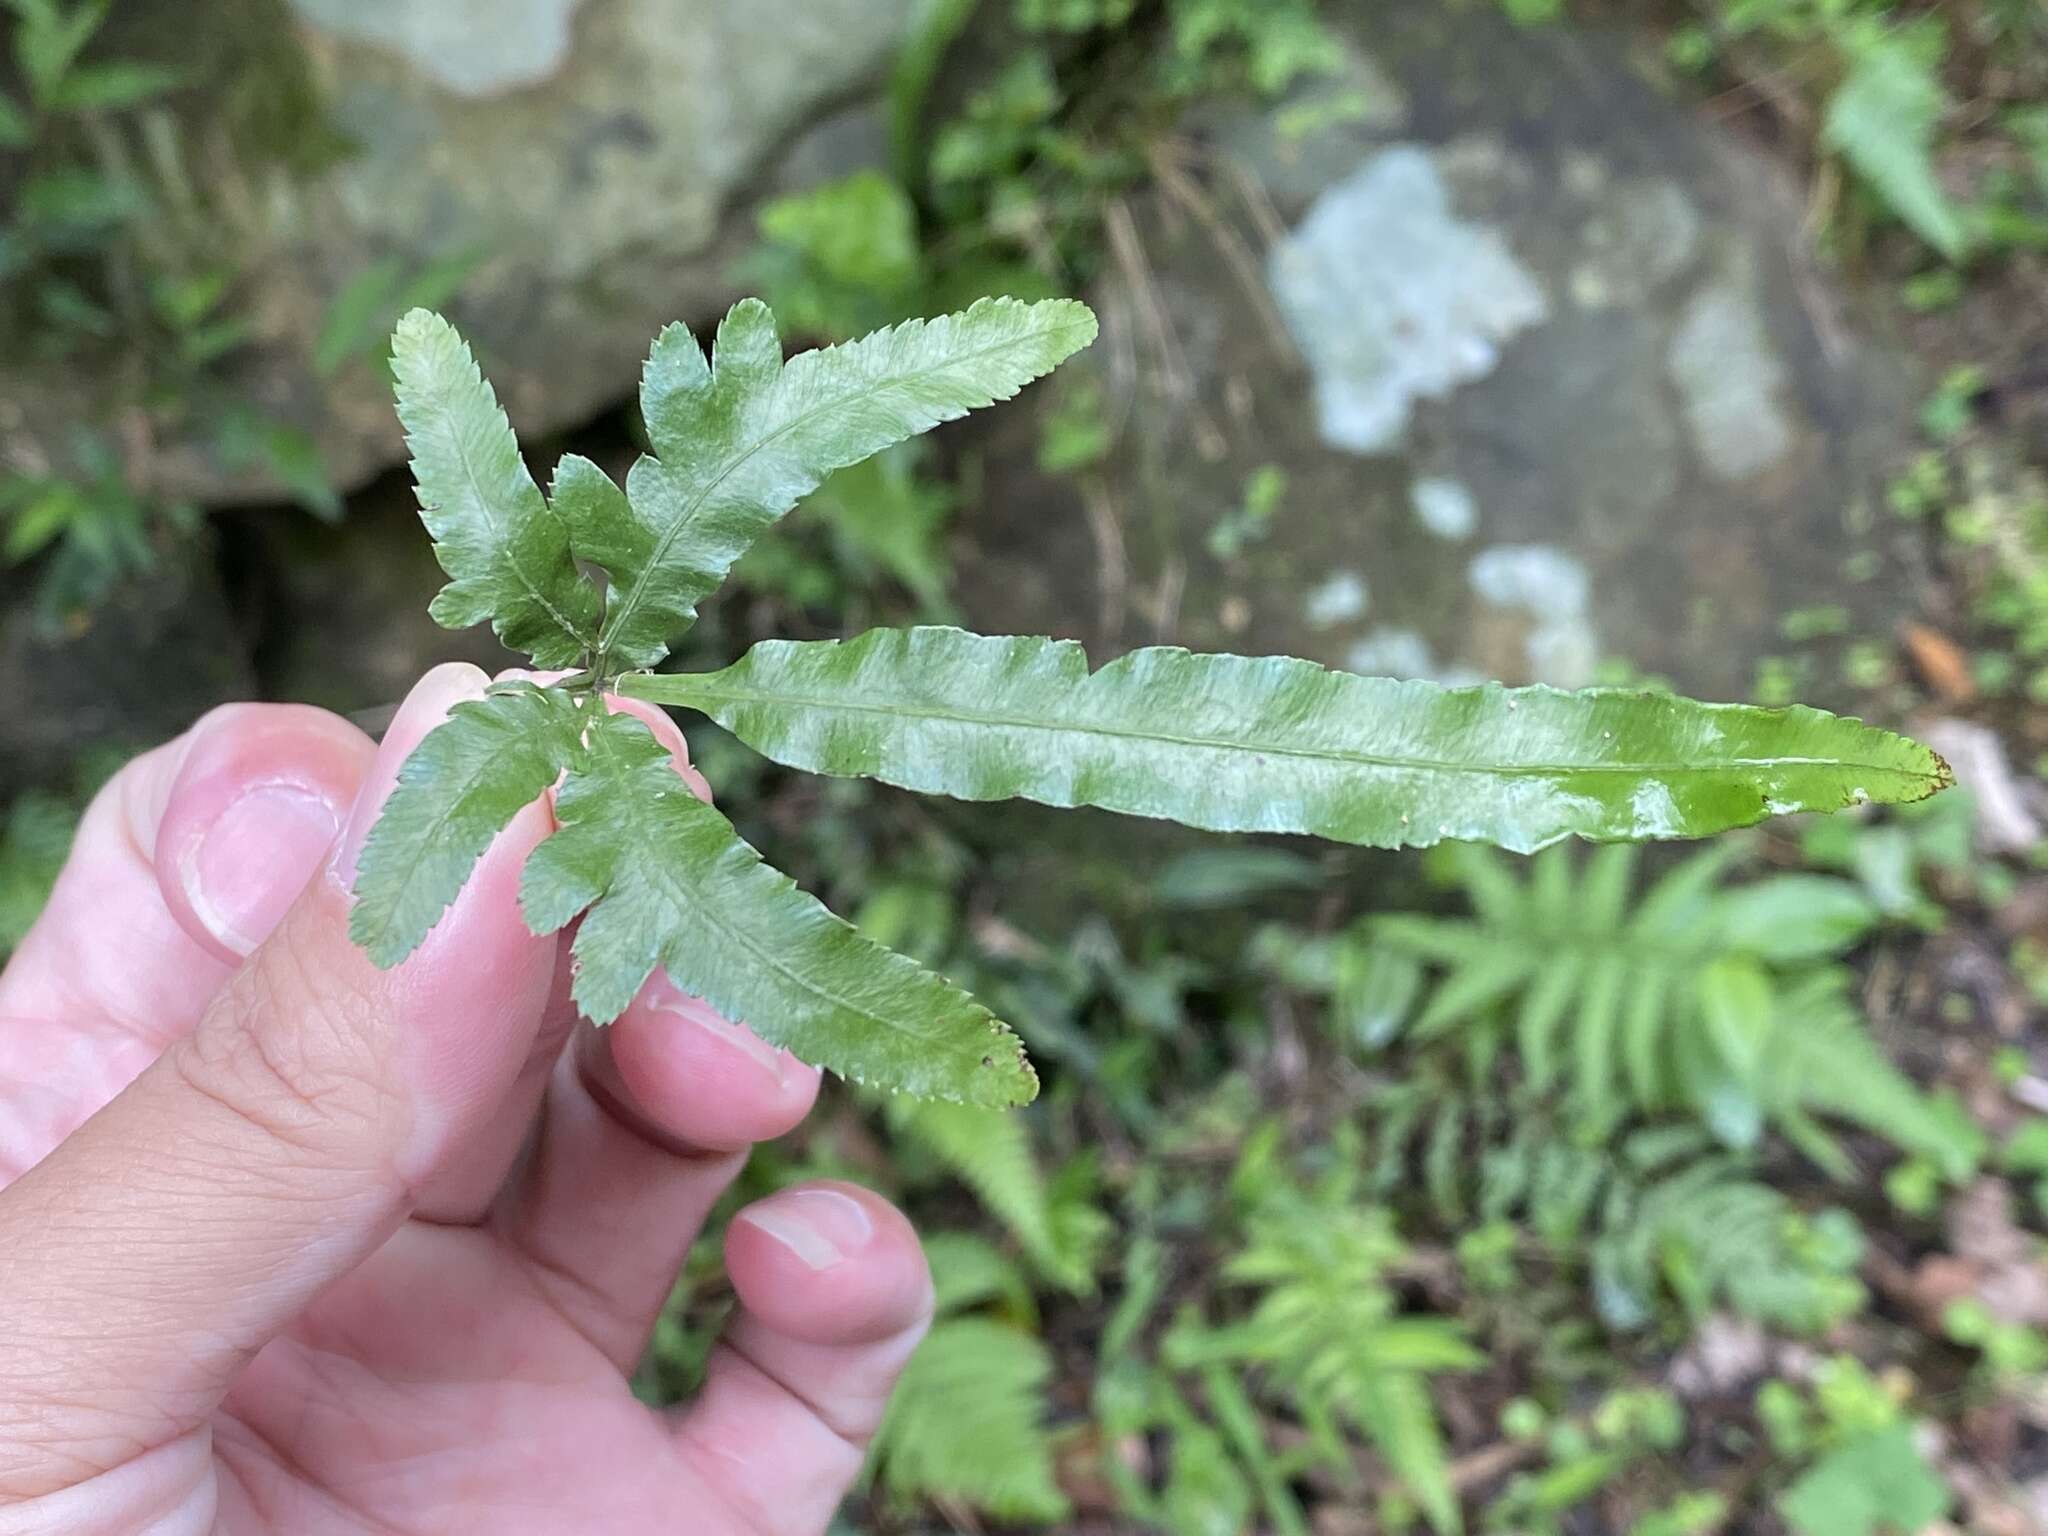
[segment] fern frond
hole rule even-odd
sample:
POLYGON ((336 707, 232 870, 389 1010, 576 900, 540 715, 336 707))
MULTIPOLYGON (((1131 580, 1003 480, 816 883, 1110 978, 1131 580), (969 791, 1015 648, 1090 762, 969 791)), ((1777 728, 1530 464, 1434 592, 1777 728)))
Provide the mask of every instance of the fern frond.
POLYGON ((1721 1305, 1774 1326, 1810 1333, 1843 1314, 1861 1294, 1853 1276, 1861 1246, 1853 1221, 1839 1211, 1805 1215, 1780 1191, 1759 1180, 1749 1159, 1719 1150, 1703 1129, 1681 1122, 1653 1125, 1614 1143, 1605 1127, 1574 1140, 1574 1128, 1539 1100, 1512 1103, 1423 1077, 1386 1093, 1369 1108, 1374 1134, 1369 1163, 1381 1188, 1416 1190, 1431 1219, 1453 1230, 1465 1228, 1473 1211, 1482 1223, 1521 1223, 1567 1268, 1584 1267, 1599 1316, 1614 1331, 1635 1331, 1655 1321, 1667 1296, 1690 1316, 1721 1305))
MULTIPOLYGON (((1407 914, 1373 917, 1278 969, 1290 981, 1330 995, 1345 1034, 1358 974, 1391 972, 1378 1000, 1413 999, 1405 1020, 1374 1019, 1377 1042, 1404 1033, 1416 1043, 1508 1026, 1525 1086, 1540 1094, 1558 1089, 1576 1121, 1597 1128, 1674 1109, 1691 1110, 1732 1146, 1751 1145, 1766 1121, 1794 1129, 1826 1159, 1825 1137, 1806 1134, 1817 1114, 1862 1125, 1908 1150, 1954 1159, 1953 1132, 1908 1079, 1888 1063, 1840 997, 1845 972, 1830 962, 1864 937, 1880 915, 1862 889, 1845 879, 1792 873, 1733 887, 1724 880, 1738 850, 1721 845, 1688 857, 1631 902, 1632 849, 1600 848, 1575 863, 1572 851, 1554 847, 1517 867, 1491 851, 1466 846, 1447 852, 1445 863, 1474 910, 1470 918, 1407 914), (1425 967, 1436 979, 1417 991, 1401 980, 1404 968, 1425 967)), ((1257 952, 1269 960, 1289 954, 1285 940, 1268 935, 1257 952)))
POLYGON ((1095 1261, 1108 1231, 1107 1219, 1083 1190, 1049 1184, 1042 1171, 1027 1118, 968 1106, 896 1097, 886 1102, 885 1116, 892 1133, 910 1138, 975 1193, 980 1202, 1010 1231, 1040 1274, 1065 1290, 1078 1294, 1093 1287, 1095 1261))
POLYGON ((972 1316, 950 1318, 937 1324, 908 1363, 891 1399, 870 1451, 870 1474, 893 1500, 903 1503, 930 1501, 965 1505, 1004 1520, 1041 1523, 1063 1519, 1070 1509, 1054 1478, 1052 1443, 1046 1424, 1045 1386, 1051 1372, 1050 1356, 1037 1338, 997 1322, 972 1316))
POLYGON ((1166 1359, 1179 1368, 1261 1365, 1305 1420, 1324 1419, 1334 1440, 1338 1423, 1350 1425, 1375 1447, 1439 1532, 1457 1531, 1460 1522, 1427 1381, 1432 1373, 1474 1368, 1481 1360, 1453 1319, 1404 1315, 1382 1276, 1405 1250, 1385 1210, 1353 1203, 1349 1166, 1343 1166, 1323 1185, 1306 1191, 1273 1179, 1248 1217, 1244 1246, 1225 1264, 1225 1278, 1258 1293, 1246 1315, 1219 1326, 1183 1322, 1166 1337, 1166 1359))
POLYGON ((1001 1302, 1009 1312, 1031 1315, 1032 1299, 1028 1281, 1014 1263, 984 1238, 968 1232, 937 1232, 924 1237, 922 1243, 933 1284, 935 1313, 943 1316, 992 1302, 1001 1302))
POLYGON ((1799 1026, 1774 1033, 1769 1081, 1779 1101, 1775 1113, 1785 1122, 1795 1109, 1828 1115, 1879 1133, 1905 1151, 1930 1158, 1952 1177, 1964 1177, 1981 1154, 1981 1135, 1966 1119, 1946 1114, 1892 1065, 1862 1020, 1851 996, 1849 976, 1833 968, 1810 975, 1780 999, 1781 1014, 1799 1018, 1799 1026))
POLYGON ((1815 1333, 1855 1309, 1864 1294, 1853 1273, 1861 1255, 1861 1236, 1845 1213, 1825 1212, 1811 1219, 1799 1212, 1782 1192, 1752 1178, 1739 1160, 1710 1155, 1624 1193, 1591 1251, 1598 1303, 1610 1326, 1629 1327, 1647 1320, 1660 1282, 1695 1320, 1721 1300, 1743 1315, 1793 1332, 1815 1333))

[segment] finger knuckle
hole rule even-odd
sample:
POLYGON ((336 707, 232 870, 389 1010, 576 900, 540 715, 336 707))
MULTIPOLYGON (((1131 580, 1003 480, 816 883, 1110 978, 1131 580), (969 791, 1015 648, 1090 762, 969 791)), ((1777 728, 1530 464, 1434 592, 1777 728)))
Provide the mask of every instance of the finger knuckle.
POLYGON ((232 979, 194 1032, 177 1045, 167 1058, 189 1086, 272 1140, 328 1159, 340 1148, 358 1148, 371 1157, 394 1145, 401 1133, 402 1101, 384 1070, 380 1008, 359 989, 315 972, 295 953, 287 938, 268 945, 232 979))

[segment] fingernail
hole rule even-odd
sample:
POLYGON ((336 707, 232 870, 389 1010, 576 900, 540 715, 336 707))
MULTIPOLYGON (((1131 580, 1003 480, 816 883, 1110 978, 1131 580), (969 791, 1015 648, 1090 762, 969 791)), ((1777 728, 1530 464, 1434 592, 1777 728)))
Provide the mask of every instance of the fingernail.
POLYGON ((247 956, 271 933, 334 843, 341 821, 339 809, 318 791, 299 784, 278 782, 255 784, 230 803, 205 831, 181 852, 177 864, 181 886, 193 912, 218 942, 237 955, 247 956))
POLYGON ((677 989, 663 977, 658 975, 649 982, 643 1001, 652 1012, 682 1021, 689 1027, 700 1029, 729 1044, 760 1067, 779 1085, 784 1083, 793 1058, 762 1040, 748 1029, 731 1023, 700 999, 677 989))
POLYGON ((837 1190, 816 1188, 784 1192, 744 1211, 736 1218, 751 1224, 784 1246, 809 1268, 818 1272, 838 1265, 851 1252, 864 1246, 874 1231, 866 1210, 857 1200, 837 1190))
POLYGON ((352 892, 361 849, 396 783, 401 766, 424 737, 441 723, 455 703, 482 696, 489 681, 480 668, 462 662, 439 665, 423 676, 398 709, 379 746, 373 765, 365 778, 330 866, 330 878, 345 892, 352 892))

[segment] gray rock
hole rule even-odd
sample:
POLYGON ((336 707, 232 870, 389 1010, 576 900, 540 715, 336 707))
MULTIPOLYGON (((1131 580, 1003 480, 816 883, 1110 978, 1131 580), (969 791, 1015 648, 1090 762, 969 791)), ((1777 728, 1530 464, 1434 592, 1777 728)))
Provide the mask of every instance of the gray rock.
POLYGON ((254 695, 255 685, 241 625, 228 602, 203 540, 170 550, 149 577, 125 585, 68 633, 54 636, 38 632, 30 602, 14 600, 23 583, 18 573, 0 569, 0 766, 0 806, 27 787, 66 783, 86 748, 137 749, 170 739, 213 705, 254 695))
MULTIPOLYGON (((373 349, 394 314, 371 315, 355 357, 324 378, 309 363, 337 295, 378 264, 403 277, 452 261, 471 263, 451 313, 473 340, 520 430, 533 435, 577 425, 630 392, 651 335, 668 319, 711 315, 734 296, 730 270, 751 239, 751 203, 784 181, 782 163, 841 168, 847 157, 806 143, 806 130, 832 117, 829 135, 870 155, 878 137, 849 127, 844 108, 871 92, 896 47, 915 0, 300 0, 253 8, 241 0, 153 0, 145 21, 160 30, 179 18, 195 34, 227 23, 275 27, 274 48, 301 54, 325 124, 351 147, 318 174, 287 173, 276 145, 221 146, 228 88, 179 128, 184 153, 207 170, 197 194, 216 246, 239 264, 236 309, 255 329, 224 382, 280 420, 313 434, 337 485, 350 489, 401 455, 387 384, 373 349)), ((71 421, 105 418, 133 386, 123 358, 105 370, 0 367, 0 463, 60 459, 71 421)), ((223 455, 201 413, 154 445, 145 476, 152 491, 211 502, 277 494, 265 471, 223 455)))
MULTIPOLYGON (((1187 125, 1189 174, 1138 200, 1097 295, 1104 339, 1081 361, 1123 428, 1114 455, 1081 490, 1025 467, 1032 427, 1013 412, 978 429, 990 457, 962 606, 985 628, 1061 629, 1109 648, 1149 642, 1309 655, 1336 665, 1432 676, 1583 684, 1614 658, 1708 696, 1745 697, 1789 609, 1840 602, 1862 634, 1890 633, 1905 577, 1881 558, 1844 568, 1890 462, 1911 439, 1912 369, 1856 332, 1854 297, 1805 263, 1800 190, 1788 175, 1640 74, 1625 38, 1569 27, 1517 30, 1487 8, 1389 0, 1339 12, 1355 75, 1314 89, 1363 92, 1369 113, 1298 137, 1301 101, 1267 112, 1213 112, 1187 125), (1277 468, 1286 493, 1254 539, 1208 539, 1277 468), (1339 574, 1355 574, 1370 605, 1336 603, 1339 574)), ((1840 696, 1831 672, 1804 689, 1822 703, 1840 696)), ((1086 384, 1057 378, 1041 398, 1086 384)))

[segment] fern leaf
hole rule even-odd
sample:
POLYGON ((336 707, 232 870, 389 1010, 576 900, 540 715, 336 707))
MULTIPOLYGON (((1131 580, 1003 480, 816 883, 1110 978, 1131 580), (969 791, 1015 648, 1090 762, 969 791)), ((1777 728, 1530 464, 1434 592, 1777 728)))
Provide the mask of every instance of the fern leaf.
MULTIPOLYGON (((1723 1054, 1723 1048, 1703 1022, 1699 1002, 1694 998, 1678 1016, 1681 1023, 1671 1031, 1665 1048, 1678 1103, 1684 1104, 1724 1147, 1748 1150, 1756 1147, 1764 1131, 1765 1107, 1757 1082, 1739 1074, 1723 1054)), ((1688 984, 1698 984, 1696 975, 1688 984)))
POLYGON ((651 666, 694 620, 696 608, 761 534, 831 473, 976 408, 1008 398, 1095 338, 1095 320, 1085 306, 1063 299, 1031 304, 986 298, 961 314, 904 323, 846 344, 803 353, 784 364, 772 314, 757 300, 742 301, 721 322, 709 363, 685 328, 671 325, 657 340, 643 376, 642 410, 655 454, 637 461, 628 476, 625 502, 574 524, 574 553, 606 570, 612 590, 599 643, 599 671, 651 666))
POLYGON ((1741 839, 1728 839, 1689 855, 1650 886, 1641 898, 1628 925, 1628 930, 1644 943, 1684 943, 1698 930, 1700 913, 1732 865, 1748 851, 1741 839))
POLYGON ((1809 1224, 1782 1193, 1749 1177, 1743 1164, 1725 1156, 1710 1156, 1682 1163, 1633 1188, 1609 1218, 1593 1250, 1599 1308, 1611 1327, 1630 1330, 1648 1321, 1656 1291, 1665 1286, 1695 1318, 1720 1301, 1763 1323, 1805 1333, 1822 1329, 1853 1308, 1862 1294, 1852 1275, 1860 1256, 1860 1240, 1846 1215, 1824 1213, 1826 1225, 1841 1240, 1815 1241, 1819 1218, 1809 1224))
POLYGON ((983 1238, 967 1232, 940 1232, 924 1235, 921 1240, 933 1284, 935 1314, 941 1318, 992 1301, 1002 1301, 1020 1312, 1030 1312, 1032 1297, 1027 1279, 1011 1261, 983 1238))
POLYGON ((1413 1032, 1417 1039, 1430 1039, 1479 1015, 1516 991, 1530 976, 1535 967, 1530 956, 1512 949, 1495 948, 1488 956, 1453 971, 1437 989, 1414 1023, 1413 1032))
POLYGON ((528 473, 506 416, 456 329, 439 316, 420 308, 401 318, 394 335, 392 357, 400 418, 406 433, 422 516, 450 582, 434 599, 429 612, 444 627, 463 628, 488 620, 507 647, 528 653, 542 669, 579 666, 598 641, 599 594, 574 565, 568 526, 544 498, 528 473))
POLYGON ((1952 1177, 1962 1177, 1974 1167, 1981 1152, 1981 1134, 1967 1118, 1948 1115, 1887 1058, 1841 992, 1840 977, 1828 977, 1824 987, 1810 987, 1785 999, 1783 1018, 1799 1022, 1775 1030, 1771 1047, 1773 1078, 1798 1104, 1858 1125, 1884 1137, 1905 1150, 1932 1159, 1952 1177))
POLYGON ((1374 1051, 1388 1044, 1406 1024, 1423 989, 1423 968, 1413 957, 1376 945, 1363 950, 1347 949, 1346 954, 1356 956, 1356 963, 1345 967, 1334 996, 1334 1011, 1344 1038, 1359 1050, 1374 1051))
POLYGON ((1888 26, 1855 49, 1848 74, 1827 102, 1822 123, 1822 141, 1842 155, 1904 223, 1950 261, 1960 260, 1968 243, 1968 232, 1935 173, 1933 155, 1937 131, 1948 105, 1936 64, 1942 53, 1938 20, 1932 24, 1888 26))
POLYGON ((598 1024, 615 1018, 658 964, 677 985, 799 1057, 858 1081, 878 1081, 914 1093, 996 1107, 1029 1101, 1036 1083, 1016 1039, 978 1003, 917 963, 874 944, 760 860, 718 812, 689 793, 646 725, 626 714, 596 714, 555 801, 559 830, 528 856, 520 896, 529 926, 545 934, 583 916, 573 946, 576 1002, 598 1024))
POLYGON ((1559 930, 1577 926, 1574 920, 1577 891, 1573 851, 1567 848, 1551 848, 1529 861, 1524 884, 1526 919, 1531 928, 1559 930))
MULTIPOLYGON (((764 641, 723 672, 624 679, 621 687, 638 697, 698 709, 777 762, 814 772, 874 778, 904 788, 976 801, 1020 797, 1059 807, 1087 805, 1214 830, 1307 833, 1374 847, 1430 846, 1444 839, 1478 840, 1527 853, 1571 835, 1604 840, 1706 835, 1780 812, 1926 797, 1951 781, 1946 767, 1924 746, 1813 710, 1764 710, 1613 691, 1571 695, 1545 688, 1443 688, 1425 682, 1352 676, 1294 658, 1200 655, 1162 646, 1129 652, 1093 672, 1077 644, 1029 636, 982 636, 944 627, 870 631, 847 642, 764 641)), ((1570 864, 1545 863, 1535 877, 1569 887, 1570 864)))
POLYGON ((1091 1244, 1077 1250, 1066 1240, 1024 1118, 966 1105, 895 1099, 886 1108, 891 1128, 916 1140, 962 1180, 1017 1239, 1034 1265, 1049 1279, 1071 1292, 1086 1290, 1093 1281, 1091 1244))
POLYGON ((1444 1103, 1433 1121, 1423 1149, 1422 1168, 1424 1187, 1440 1219, 1447 1225, 1457 1225, 1465 1216, 1462 1184, 1464 1157, 1469 1145, 1470 1128, 1470 1108, 1466 1100, 1459 1098, 1444 1103))
POLYGON ((1618 1118, 1619 1105, 1612 1086, 1618 1059, 1615 1036, 1621 1020, 1624 993, 1630 981, 1630 968, 1621 956, 1606 954, 1595 957, 1588 968, 1570 1044, 1573 1073, 1573 1098, 1580 1111, 1596 1123, 1607 1124, 1618 1118))
MULTIPOLYGON (((1418 1043, 1454 1034, 1483 1056, 1496 1046, 1498 1021, 1512 1018, 1523 1079, 1540 1094, 1566 1073, 1573 1105, 1595 1124, 1613 1122, 1625 1108, 1647 1113, 1688 1105, 1730 1146, 1753 1146, 1768 1117, 1785 1126, 1812 1110, 1855 1120, 1907 1147, 1964 1167, 1970 1151, 1918 1090, 1886 1063, 1851 1016, 1843 1026, 1838 969, 1825 963, 1861 940, 1878 920, 1878 909, 1857 885, 1831 877, 1791 873, 1728 889, 1720 884, 1738 849, 1722 847, 1691 856, 1657 880, 1630 910, 1625 849, 1601 849, 1582 860, 1575 878, 1570 853, 1554 849, 1529 862, 1519 880, 1498 857, 1482 850, 1460 851, 1451 865, 1479 915, 1471 920, 1408 914, 1369 919, 1349 941, 1441 968, 1406 1031, 1418 1043)), ((1799 1126, 1805 1144, 1825 1152, 1810 1119, 1799 1126)), ((1323 965, 1333 977, 1348 963, 1335 953, 1323 965)))
POLYGON ((1489 916, 1484 923, 1414 914, 1394 913, 1371 918, 1362 927, 1368 937, 1383 938, 1400 951, 1449 967, 1471 966, 1495 958, 1499 955, 1501 930, 1516 926, 1513 920, 1502 921, 1489 916))
POLYGON ((458 703, 402 764, 397 784, 365 840, 354 880, 349 935, 379 967, 395 965, 418 946, 459 892, 479 857, 516 813, 540 797, 579 753, 585 716, 568 694, 523 683, 498 686, 482 699, 458 703))
POLYGON ((1749 1088, 1760 1083, 1774 1007, 1770 977, 1748 956, 1724 955, 1704 966, 1697 977, 1698 999, 1702 1021, 1721 1061, 1737 1082, 1749 1088))
POLYGON ((1841 954, 1865 937, 1877 925, 1882 913, 1858 884, 1825 875, 1783 874, 1725 894, 1716 904, 1718 943, 1772 963, 1809 961, 1841 954))
POLYGON ((1281 1461, 1268 1445, 1262 1420, 1244 1384, 1233 1373, 1219 1366, 1211 1366, 1200 1372, 1204 1395, 1214 1420, 1221 1427, 1225 1439, 1248 1471, 1266 1515, 1265 1524, 1275 1536, 1311 1536, 1308 1523, 1281 1461))
POLYGON ((1350 1400, 1352 1408, 1391 1470, 1413 1497, 1432 1527, 1440 1533, 1456 1533, 1463 1528, 1457 1500, 1449 1479, 1449 1465, 1434 1406, 1423 1379, 1412 1375, 1385 1372, 1362 1384, 1350 1400))
POLYGON ((1595 849, 1587 858, 1579 886, 1577 924, 1592 931, 1614 931, 1626 920, 1629 896, 1637 861, 1637 849, 1624 843, 1595 849))
POLYGON ((1631 969, 1628 996, 1621 1019, 1620 1059, 1633 1100, 1640 1106, 1653 1109, 1665 1100, 1666 1072, 1662 1048, 1667 1015, 1667 1000, 1673 989, 1672 973, 1660 964, 1639 964, 1631 969))
POLYGON ((1044 1346, 1027 1334, 982 1318, 964 1317, 940 1321, 911 1358, 894 1390, 870 1451, 870 1469, 885 1490, 899 1502, 931 1500, 969 1506, 1004 1520, 1047 1522, 1065 1518, 1070 1509, 1055 1480, 1044 1393, 1052 1365, 1044 1346))
POLYGON ((1554 955, 1549 963, 1540 968, 1524 994, 1517 1019, 1517 1041, 1530 1087, 1540 1093, 1550 1086, 1555 1070, 1553 1047, 1555 1037, 1584 977, 1582 963, 1577 955, 1567 952, 1554 955))
POLYGON ((1452 844, 1447 849, 1449 867, 1484 925, 1493 928, 1528 925, 1526 911, 1527 898, 1523 884, 1509 869, 1508 862, 1489 848, 1472 844, 1452 844))
POLYGON ((1449 1498, 1427 1376, 1432 1371, 1469 1369, 1481 1361, 1454 1322, 1443 1318, 1400 1317, 1382 1275, 1403 1250, 1385 1211, 1346 1204, 1342 1182, 1309 1195, 1268 1181, 1261 1203, 1252 1214, 1245 1246, 1225 1264, 1226 1277, 1261 1289, 1249 1316, 1220 1328, 1178 1326, 1167 1338, 1168 1359, 1182 1366, 1210 1367, 1230 1363, 1264 1363, 1300 1404, 1305 1420, 1315 1411, 1361 1428, 1441 1532, 1459 1529, 1455 1501, 1449 1498))

